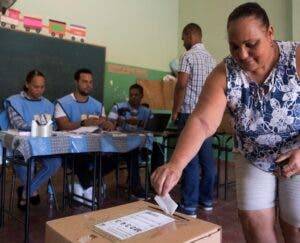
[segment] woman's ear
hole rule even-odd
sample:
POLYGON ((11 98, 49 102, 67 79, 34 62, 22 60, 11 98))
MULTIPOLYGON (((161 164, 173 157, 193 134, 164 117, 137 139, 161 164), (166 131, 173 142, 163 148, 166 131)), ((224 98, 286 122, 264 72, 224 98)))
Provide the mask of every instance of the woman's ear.
POLYGON ((267 36, 269 39, 271 44, 273 44, 274 34, 274 29, 272 25, 270 25, 267 31, 267 36))

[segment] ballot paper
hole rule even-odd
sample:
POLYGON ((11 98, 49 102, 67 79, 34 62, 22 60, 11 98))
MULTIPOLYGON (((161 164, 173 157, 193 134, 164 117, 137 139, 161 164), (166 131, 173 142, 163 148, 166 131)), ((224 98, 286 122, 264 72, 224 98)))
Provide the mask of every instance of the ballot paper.
POLYGON ((101 230, 119 239, 124 240, 136 235, 153 229, 172 222, 174 221, 174 219, 165 215, 161 213, 148 210, 143 210, 132 214, 101 223, 95 225, 96 228, 101 230))
POLYGON ((167 195, 163 197, 156 195, 154 198, 154 199, 158 204, 160 207, 166 214, 173 215, 178 206, 176 202, 171 198, 169 194, 167 194, 167 195))

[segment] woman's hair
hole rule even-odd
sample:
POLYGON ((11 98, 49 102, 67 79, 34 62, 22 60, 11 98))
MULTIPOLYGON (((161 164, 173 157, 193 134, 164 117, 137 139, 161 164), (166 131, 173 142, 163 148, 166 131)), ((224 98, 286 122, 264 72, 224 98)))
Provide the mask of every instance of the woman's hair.
POLYGON ((240 5, 233 10, 229 16, 227 22, 227 30, 229 27, 230 23, 240 18, 248 17, 252 16, 259 20, 267 29, 269 26, 270 25, 268 16, 265 10, 258 4, 254 2, 249 2, 240 5))
MULTIPOLYGON (((30 83, 31 83, 32 79, 37 76, 41 76, 45 78, 44 74, 38 70, 32 70, 27 74, 26 79, 27 80, 25 80, 27 84, 30 83)), ((27 89, 26 84, 24 84, 23 89, 23 91, 27 92, 28 91, 28 87, 27 89)))

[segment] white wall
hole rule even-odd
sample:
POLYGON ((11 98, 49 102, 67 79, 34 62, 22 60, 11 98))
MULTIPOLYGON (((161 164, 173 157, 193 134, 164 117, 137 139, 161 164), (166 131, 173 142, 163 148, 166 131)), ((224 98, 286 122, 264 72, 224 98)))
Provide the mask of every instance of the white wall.
MULTIPOLYGON (((194 22, 201 26, 203 31, 203 41, 207 48, 218 61, 221 61, 229 52, 227 42, 226 26, 227 18, 231 11, 240 4, 249 1, 233 0, 180 0, 179 3, 179 53, 183 53, 182 42, 180 39, 182 29, 187 23, 194 22)), ((275 38, 278 39, 287 40, 292 39, 292 31, 291 0, 262 0, 257 1, 266 11, 270 19, 271 24, 275 27, 275 38)), ((300 0, 293 0, 296 2, 300 0)))
POLYGON ((292 0, 292 33, 293 40, 295 40, 300 41, 300 24, 299 26, 300 20, 300 1, 298 0, 292 0))
POLYGON ((20 10, 24 14, 43 18, 44 25, 46 24, 49 18, 65 22, 82 25, 87 27, 87 42, 107 47, 106 61, 164 71, 169 71, 168 63, 177 55, 178 47, 177 33, 178 27, 178 0, 85 0, 81 1, 77 0, 18 0, 13 8, 20 10))
MULTIPOLYGON (((169 71, 168 63, 176 56, 180 55, 184 50, 182 46, 181 35, 182 28, 189 22, 196 22, 203 28, 203 41, 208 49, 219 62, 228 54, 228 49, 226 33, 226 20, 233 8, 246 1, 238 0, 126 0, 88 0, 84 1, 74 0, 18 0, 14 7, 26 14, 44 18, 45 25, 48 18, 86 26, 88 30, 87 42, 107 47, 106 61, 164 71, 169 71)), ((285 40, 292 39, 299 39, 300 34, 298 25, 300 4, 300 0, 257 0, 266 10, 275 29, 276 38, 285 40)))

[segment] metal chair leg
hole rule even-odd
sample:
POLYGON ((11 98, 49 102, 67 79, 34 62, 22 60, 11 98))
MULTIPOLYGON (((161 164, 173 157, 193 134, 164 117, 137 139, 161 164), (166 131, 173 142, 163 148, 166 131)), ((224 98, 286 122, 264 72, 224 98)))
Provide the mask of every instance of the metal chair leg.
POLYGON ((227 200, 228 188, 228 152, 227 150, 228 148, 226 144, 225 149, 225 161, 224 178, 225 176, 224 181, 224 200, 227 200))
POLYGON ((63 212, 65 209, 65 205, 66 195, 67 197, 66 193, 68 192, 67 175, 67 158, 64 157, 63 162, 63 189, 62 204, 62 208, 63 212))
POLYGON ((52 188, 54 199, 55 206, 57 211, 59 212, 59 208, 57 200, 56 192, 52 178, 51 176, 49 179, 49 182, 52 188))
POLYGON ((14 170, 13 170, 11 185, 10 198, 9 211, 9 215, 12 215, 13 213, 14 198, 15 184, 15 180, 16 176, 14 170))

